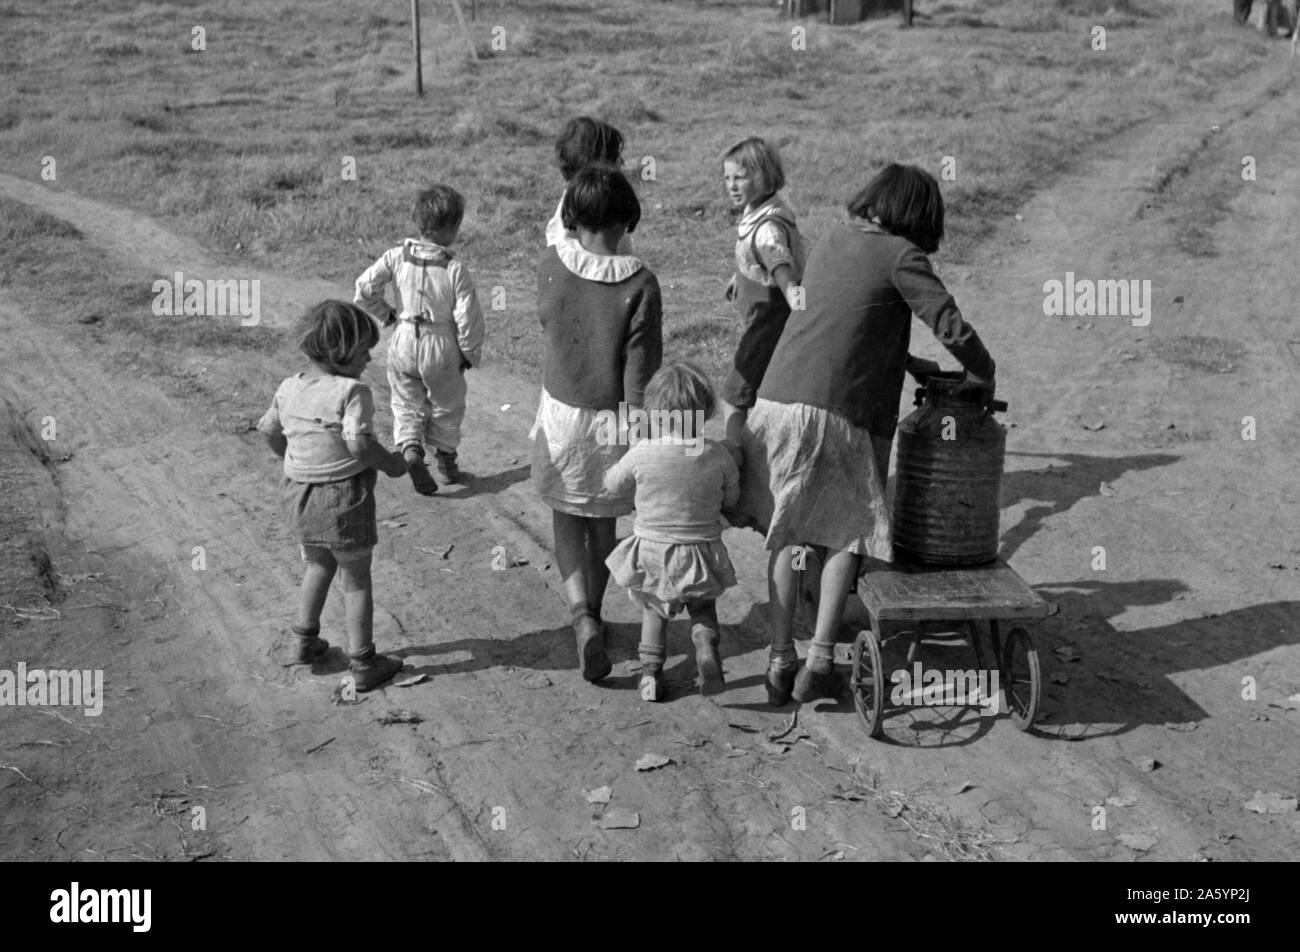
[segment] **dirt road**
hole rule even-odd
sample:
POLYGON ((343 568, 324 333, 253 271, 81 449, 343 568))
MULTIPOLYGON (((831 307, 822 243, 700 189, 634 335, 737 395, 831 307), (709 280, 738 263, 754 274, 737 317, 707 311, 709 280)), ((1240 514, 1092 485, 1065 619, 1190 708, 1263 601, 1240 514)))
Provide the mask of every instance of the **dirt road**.
MULTIPOLYGON (((1299 122, 1278 91, 1292 84, 1280 57, 1278 72, 1188 114, 1111 139, 1028 202, 969 266, 942 272, 999 361, 1000 395, 1011 403, 1003 524, 1004 557, 1061 610, 1035 630, 1047 677, 1046 717, 1035 736, 967 710, 893 712, 884 743, 867 740, 846 701, 802 708, 796 729, 774 743, 792 711, 769 710, 762 694, 765 590, 760 539, 727 534, 743 586, 720 602, 730 690, 713 704, 685 692, 693 671, 685 623, 671 629, 669 677, 681 693, 665 706, 641 704, 633 689, 637 614, 619 592, 608 595, 617 664, 609 686, 589 687, 577 675, 549 543, 549 514, 528 488, 526 438, 538 384, 485 367, 471 378, 463 486, 429 500, 382 480, 376 579, 376 640, 428 681, 374 693, 358 706, 331 703, 344 665, 281 670, 271 657, 292 619, 299 570, 270 495, 277 465, 256 436, 196 437, 187 403, 116 370, 0 293, 7 389, 31 424, 50 414, 60 421, 58 483, 64 505, 50 523, 59 619, 1 610, 5 663, 105 669, 105 712, 96 719, 57 709, 7 709, 0 723, 0 851, 6 859, 487 859, 1190 859, 1294 858, 1300 815, 1257 815, 1242 808, 1255 791, 1300 793, 1300 657, 1297 457, 1295 283, 1279 265, 1300 211, 1299 122), (1076 275, 1151 280, 1153 310, 1145 328, 1124 317, 1045 317, 1043 283, 1076 275), (1214 234, 1218 257, 1192 258, 1176 250, 1167 216, 1181 181, 1212 175, 1236 195, 1214 234), (638 813, 638 829, 602 829, 614 809, 638 813), (634 763, 647 751, 671 757, 670 765, 640 773, 634 763), (1258 157, 1259 181, 1240 180, 1241 156, 1258 157), (418 715, 419 724, 380 724, 395 711, 418 715), (522 564, 493 571, 494 547, 522 564), (583 792, 611 786, 604 810, 583 792), (1255 418, 1256 439, 1241 438, 1245 416, 1255 418), (1243 678, 1254 678, 1255 700, 1243 700, 1243 678)), ((64 218, 139 273, 221 274, 221 261, 137 214, 1 175, 0 192, 64 218)), ((263 321, 280 324, 308 301, 348 294, 348 287, 264 274, 263 321)), ((341 616, 332 600, 323 624, 337 632, 341 616)), ((370 372, 380 403, 387 403, 382 371, 370 372)))

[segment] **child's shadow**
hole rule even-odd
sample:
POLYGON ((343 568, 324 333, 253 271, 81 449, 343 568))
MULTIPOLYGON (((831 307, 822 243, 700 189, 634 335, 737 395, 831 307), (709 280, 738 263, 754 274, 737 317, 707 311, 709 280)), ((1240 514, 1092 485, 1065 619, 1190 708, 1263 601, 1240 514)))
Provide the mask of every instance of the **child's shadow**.
MULTIPOLYGON (((579 662, 574 631, 568 623, 531 631, 510 639, 464 638, 393 650, 388 653, 401 658, 439 658, 454 655, 466 656, 445 661, 432 660, 407 667, 402 677, 427 674, 432 677, 506 667, 578 677, 579 662)), ((639 683, 638 647, 642 628, 638 622, 606 622, 607 654, 615 666, 631 662, 625 671, 598 681, 595 686, 619 690, 635 690, 639 683)), ((696 669, 690 619, 683 616, 670 623, 668 631, 668 657, 681 656, 664 669, 665 680, 670 686, 669 702, 694 692, 696 669)), ((765 612, 753 606, 745 620, 738 625, 721 625, 720 652, 724 660, 729 656, 744 654, 766 643, 765 612)), ((727 691, 763 681, 760 676, 727 681, 727 691)), ((772 710, 768 705, 757 705, 760 710, 772 710)))
POLYGON ((1103 482, 1110 483, 1131 472, 1138 472, 1178 462, 1181 457, 1167 453, 1152 453, 1122 457, 1091 456, 1073 453, 1007 452, 1007 457, 1053 460, 1046 468, 1009 471, 1003 474, 1001 506, 1004 510, 1028 499, 1036 504, 1027 508, 1019 522, 1001 534, 999 556, 1005 562, 1027 541, 1034 536, 1049 518, 1070 510, 1081 501, 1101 494, 1100 487, 1103 482))
POLYGON ((531 466, 527 464, 486 476, 477 476, 470 472, 462 470, 459 483, 449 487, 440 481, 440 491, 438 495, 450 500, 470 498, 474 496, 496 494, 515 484, 525 481, 530 477, 531 466))

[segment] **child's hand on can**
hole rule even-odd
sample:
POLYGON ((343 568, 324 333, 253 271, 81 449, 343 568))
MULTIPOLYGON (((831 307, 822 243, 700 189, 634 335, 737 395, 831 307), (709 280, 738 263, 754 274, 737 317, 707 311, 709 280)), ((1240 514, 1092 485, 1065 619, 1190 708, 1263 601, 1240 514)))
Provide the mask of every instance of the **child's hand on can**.
POLYGON ((980 390, 984 391, 986 403, 993 400, 996 387, 996 382, 994 378, 983 379, 973 374, 967 369, 964 377, 955 389, 955 393, 964 393, 974 390, 980 390))

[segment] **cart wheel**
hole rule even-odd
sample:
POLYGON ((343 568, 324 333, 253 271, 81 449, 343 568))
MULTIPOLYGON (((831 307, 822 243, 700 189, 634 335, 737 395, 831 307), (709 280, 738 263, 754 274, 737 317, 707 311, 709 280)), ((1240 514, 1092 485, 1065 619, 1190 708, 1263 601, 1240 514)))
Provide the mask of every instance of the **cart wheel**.
POLYGON ((1012 723, 1021 730, 1029 730, 1037 716, 1041 693, 1041 671, 1038 655, 1028 632, 1024 628, 1014 627, 1008 633, 1002 656, 1002 674, 1004 694, 1012 723))
POLYGON ((879 644, 875 634, 870 628, 859 631, 853 648, 851 684, 855 708, 870 737, 878 737, 882 727, 881 723, 884 701, 883 668, 879 644))

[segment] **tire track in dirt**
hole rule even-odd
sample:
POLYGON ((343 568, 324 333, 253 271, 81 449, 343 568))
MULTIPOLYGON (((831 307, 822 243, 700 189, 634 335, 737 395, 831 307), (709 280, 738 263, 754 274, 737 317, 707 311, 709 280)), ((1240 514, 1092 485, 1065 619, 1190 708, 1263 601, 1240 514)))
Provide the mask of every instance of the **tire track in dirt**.
MULTIPOLYGON (((1292 161, 1300 130, 1287 97, 1294 79, 1271 71, 1173 123, 1154 124, 1104 143, 1074 172, 1025 203, 1022 224, 1009 224, 973 270, 986 276, 953 291, 999 358, 1000 395, 1011 401, 1008 466, 1011 471, 1053 463, 1065 469, 1065 487, 1008 476, 1034 503, 1059 497, 1012 558, 1020 573, 1064 607, 1036 633, 1045 673, 1071 677, 1068 684, 1045 683, 1048 740, 1019 733, 1003 720, 981 737, 971 717, 940 755, 911 745, 936 742, 934 725, 912 736, 896 725, 894 743, 871 748, 871 762, 903 789, 948 792, 969 781, 975 789, 947 800, 957 815, 987 820, 1021 840, 1009 853, 1031 858, 1190 858, 1198 852, 1220 858, 1289 858, 1299 838, 1288 819, 1251 822, 1240 806, 1257 789, 1293 789, 1297 719, 1274 710, 1264 723, 1238 698, 1242 675, 1256 675, 1280 699, 1297 681, 1298 586, 1290 576, 1267 577, 1264 562, 1288 545, 1270 505, 1256 505, 1244 486, 1284 486, 1297 443, 1294 410, 1270 415, 1270 442, 1249 458, 1233 442, 1242 413, 1285 408, 1294 373, 1271 322, 1288 313, 1294 290, 1278 286, 1275 261, 1263 249, 1285 246, 1300 200, 1300 176, 1292 161), (1184 175, 1236 179, 1246 152, 1271 168, 1268 184, 1242 187, 1218 230, 1219 260, 1197 263, 1172 250, 1159 194, 1184 175), (1155 307, 1151 326, 1139 329, 1123 318, 1044 318, 1042 283, 1068 271, 1083 277, 1151 277, 1155 307), (1194 333, 1243 340, 1248 377, 1188 381, 1184 369, 1159 359, 1157 345, 1194 333), (1091 546, 1105 542, 1116 582, 1090 570, 1091 546), (1052 657, 1053 645, 1084 644, 1085 662, 1077 668, 1052 657), (1152 834, 1159 842, 1146 855, 1115 842, 1124 833, 1152 834), (1163 442, 1165 421, 1176 417, 1180 430, 1202 430, 1192 442, 1163 442), (1116 501, 1106 508, 1096 486, 1104 479, 1116 487, 1116 501), (1165 766, 1148 774, 1131 762, 1153 755, 1165 766), (1080 423, 1105 419, 1109 432, 1088 436, 1080 423), (1097 805, 1108 810, 1107 831, 1092 829, 1097 805), (1235 307, 1253 316, 1245 326, 1233 323, 1235 307), (1248 559, 1256 567, 1231 575, 1234 564, 1248 559), (1070 744, 1069 737, 1091 732, 1098 739, 1070 744), (1190 505, 1164 495, 1201 497, 1190 505)), ((821 725, 842 746, 854 743, 846 719, 827 717, 821 725)), ((1019 529, 1004 515, 1004 540, 1019 529)))
MULTIPOLYGON (((475 373, 470 418, 479 421, 466 443, 467 470, 499 474, 428 501, 411 495, 404 482, 380 484, 380 518, 410 523, 384 532, 377 558, 377 641, 435 679, 426 694, 390 689, 355 709, 329 709, 326 698, 338 677, 276 672, 266 647, 290 622, 298 577, 282 554, 290 548, 267 498, 274 466, 254 439, 196 438, 186 425, 187 407, 143 381, 122 381, 5 306, 1 312, 20 371, 15 382, 64 421, 76 456, 67 466, 71 534, 100 551, 127 551, 174 594, 164 612, 177 649, 164 659, 139 659, 144 670, 164 683, 133 687, 147 715, 132 754, 156 789, 206 790, 215 834, 230 855, 257 858, 486 858, 823 856, 833 833, 876 856, 907 857, 916 851, 883 832, 872 814, 844 817, 794 846, 779 834, 793 804, 811 804, 831 780, 805 781, 827 769, 822 762, 786 756, 798 769, 768 762, 751 744, 733 760, 712 752, 737 733, 712 706, 691 697, 647 713, 628 690, 636 626, 625 624, 615 647, 622 690, 593 689, 576 678, 563 614, 557 579, 533 570, 546 566, 547 513, 524 487, 527 421, 537 388, 492 371, 475 373), (644 817, 635 840, 594 827, 578 788, 613 784, 616 804, 632 803, 644 817), (640 777, 630 767, 639 754, 691 731, 671 769, 640 777), (425 717, 417 728, 378 728, 372 717, 397 704, 425 717), (486 569, 496 544, 533 565, 498 574, 486 569), (463 592, 429 585, 444 571, 471 589, 463 592), (189 570, 193 545, 207 547, 207 571, 189 570), (521 622, 542 618, 548 626, 516 637, 521 622), (457 553, 446 561, 414 547, 457 553), (508 826, 497 834, 489 823, 499 815, 508 826), (233 829, 216 821, 242 815, 233 829)), ((130 212, 66 194, 36 191, 0 178, 4 192, 81 225, 129 268, 157 266, 145 256, 167 252, 166 264, 197 278, 229 274, 227 267, 130 212)), ((272 276, 282 300, 308 301, 347 290, 272 276)), ((135 665, 121 665, 109 680, 135 678, 135 665)), ((268 324, 293 315, 269 309, 268 324)), ((387 388, 374 380, 381 404, 387 388)))
MULTIPOLYGON (((851 857, 918 858, 925 852, 901 821, 881 821, 869 800, 829 800, 835 782, 851 786, 854 762, 914 804, 946 810, 969 830, 1008 834, 1000 856, 1103 859, 1130 854, 1088 827, 1090 805, 1137 790, 1130 828, 1159 831, 1159 858, 1187 858, 1216 823, 1174 787, 1187 783, 1226 806, 1245 787, 1221 776, 1293 739, 1294 725, 1277 718, 1253 733, 1229 722, 1212 756, 1150 734, 1149 724, 1106 739, 1068 744, 1022 735, 1004 721, 966 745, 924 750, 869 741, 844 705, 800 712, 822 751, 799 745, 781 758, 759 756, 755 738, 780 724, 761 702, 760 605, 766 601, 762 547, 750 534, 728 533, 743 587, 722 603, 730 691, 717 707, 690 697, 656 709, 640 706, 629 690, 636 615, 617 592, 609 595, 618 664, 614 689, 590 689, 573 673, 557 580, 547 565, 548 514, 526 489, 526 431, 538 387, 485 367, 471 377, 466 469, 499 474, 427 502, 381 481, 380 518, 417 520, 382 533, 376 566, 377 641, 433 677, 431 689, 390 690, 355 709, 326 707, 335 677, 277 676, 267 686, 265 651, 249 652, 247 635, 273 636, 289 619, 297 581, 283 533, 266 498, 272 468, 252 440, 199 444, 177 427, 149 433, 143 459, 138 423, 161 398, 143 383, 129 387, 52 344, 23 383, 38 393, 61 393, 74 421, 111 392, 122 399, 94 419, 87 446, 117 443, 101 471, 74 460, 70 531, 105 545, 137 542, 143 509, 155 538, 143 540, 151 559, 178 562, 174 614, 195 638, 212 638, 238 676, 190 680, 177 716, 189 722, 184 743, 156 739, 155 763, 185 763, 215 784, 252 776, 227 804, 253 817, 226 841, 240 856, 351 857, 393 856, 817 858, 845 843, 851 857), (623 835, 594 828, 578 789, 613 784, 615 804, 640 810, 642 831, 623 835), (192 534, 242 562, 183 585, 187 548, 166 540, 192 534), (1123 763, 1139 733, 1143 748, 1182 762, 1147 776, 1123 763), (422 726, 379 729, 366 720, 387 704, 406 707, 426 717, 422 726), (193 721, 212 710, 256 713, 232 738, 193 721), (643 776, 629 766, 643 750, 661 750, 679 763, 643 776), (532 564, 502 573, 484 572, 495 544, 532 564), (795 837, 788 821, 792 806, 808 807, 810 833, 795 837), (312 756, 300 751, 335 734, 339 739, 312 756), (508 818, 505 832, 489 828, 496 807, 508 818), (1242 752, 1235 767, 1225 762, 1228 745, 1242 752), (451 546, 450 560, 421 551, 451 546), (975 782, 975 790, 955 796, 958 782, 975 782), (112 501, 88 513, 86 499, 112 501), (748 752, 724 758, 727 743, 748 752)), ((1275 77, 1265 75, 1174 125, 1147 127, 1099 145, 1097 159, 1036 197, 969 270, 999 278, 950 282, 999 358, 1015 421, 1008 449, 1067 460, 1069 490, 1037 517, 1029 499, 1013 501, 1011 513, 1036 529, 1017 545, 1016 567, 1035 584, 1087 581, 1087 562, 1063 539, 1149 528, 1168 539, 1170 518, 1192 551, 1163 558, 1141 547, 1127 576, 1137 585, 1148 568, 1197 579, 1210 607, 1249 605, 1286 594, 1254 584, 1230 592, 1207 578, 1244 532, 1223 533, 1211 502, 1189 500, 1181 509, 1149 497, 1214 473, 1203 457, 1148 468, 1146 495, 1107 515, 1074 483, 1132 472, 1133 433, 1089 444, 1071 435, 1097 388, 1114 388, 1146 409, 1175 384, 1174 372, 1148 361, 1136 386, 1117 377, 1113 356, 1133 332, 1116 324, 1060 349, 1063 324, 1044 335, 1040 284, 1065 272, 1128 275, 1123 256, 1157 230, 1134 221, 1161 170, 1204 151, 1208 125, 1286 126, 1275 77), (1214 525, 1176 525, 1180 512, 1203 513, 1214 525), (1112 475, 1095 453, 1121 458, 1112 475)), ((0 191, 72 221, 101 246, 149 269, 179 268, 189 276, 249 274, 133 213, 1 175, 0 191)), ((1171 637, 1187 635, 1175 603, 1135 607, 1122 588, 1070 599, 1039 636, 1040 652, 1078 635, 1065 629, 1066 612, 1112 637, 1163 622, 1171 637)), ((351 290, 319 281, 264 274, 264 319, 280 325, 309 302, 351 290)), ((1175 667, 1180 687, 1196 695, 1207 730, 1219 731, 1205 675, 1175 667)), ((1252 653, 1278 648, 1283 678, 1296 671, 1292 640, 1245 639, 1252 653)), ((1110 650, 1136 663, 1172 648, 1119 638, 1110 650)), ((1289 623, 1284 601, 1247 617, 1259 632, 1289 623)), ((1246 662, 1245 649, 1199 648, 1205 667, 1246 662)), ((681 631, 670 635, 670 671, 690 672, 681 631)), ((1071 727, 1071 695, 1087 690, 1080 679, 1048 699, 1066 706, 1063 729, 1071 727)), ((1254 832, 1238 850, 1263 859, 1275 850, 1254 832)), ((1103 684, 1099 697, 1121 715, 1130 699, 1103 684)), ((1277 356, 1255 346, 1252 358, 1280 370, 1277 356)), ((1285 234, 1285 213, 1267 218, 1277 239, 1285 234)), ((1165 691, 1170 712, 1185 711, 1187 701, 1165 691)), ((166 419, 185 420, 185 407, 172 401, 166 419)), ((385 385, 376 373, 377 405, 386 403, 385 385)), ((1294 206, 1289 178, 1278 200, 1294 206)), ((1147 422, 1131 411, 1129 430, 1147 422)))

